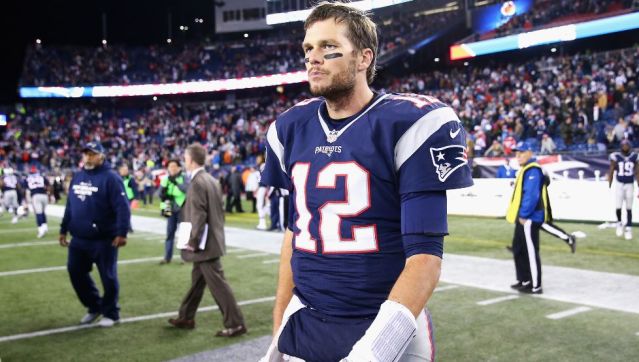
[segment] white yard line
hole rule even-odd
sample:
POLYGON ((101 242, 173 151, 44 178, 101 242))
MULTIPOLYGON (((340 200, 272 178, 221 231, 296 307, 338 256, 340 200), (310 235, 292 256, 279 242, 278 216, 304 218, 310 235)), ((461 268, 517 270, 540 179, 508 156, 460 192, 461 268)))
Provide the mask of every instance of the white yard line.
POLYGON ((254 254, 250 254, 240 255, 236 257, 239 259, 253 258, 260 257, 269 255, 271 254, 265 253, 252 253, 254 254))
POLYGON ((547 315, 546 318, 554 320, 556 320, 571 316, 592 310, 592 308, 583 306, 573 308, 565 311, 547 315))
POLYGON ((5 230, 2 230, 2 233, 15 233, 28 231, 32 231, 36 233, 38 232, 37 227, 32 227, 30 228, 21 228, 5 230))
MULTIPOLYGON (((544 279, 544 294, 534 296, 538 298, 594 307, 639 314, 639 276, 544 265, 543 269, 544 279)), ((457 285, 508 293, 512 292, 510 285, 515 274, 513 259, 498 259, 451 254, 445 254, 442 266, 441 282, 457 285)), ((278 233, 229 227, 225 227, 227 247, 252 252, 267 252, 275 256, 280 254, 283 236, 278 233)), ((160 234, 165 234, 166 222, 160 219, 135 215, 132 220, 136 231, 160 234)), ((47 209, 47 214, 54 217, 61 217, 65 208, 61 206, 50 205, 47 209)), ((228 250, 234 254, 236 249, 228 250)))
MULTIPOLYGON (((0 272, 0 277, 27 274, 55 271, 66 270, 67 266, 57 266, 55 267, 51 267, 31 269, 27 269, 11 271, 0 272)), ((129 264, 142 263, 152 261, 159 261, 162 259, 157 257, 151 258, 146 258, 123 260, 118 262, 118 265, 129 264)))
POLYGON ((269 260, 265 260, 261 262, 264 264, 268 264, 279 263, 280 261, 280 259, 273 259, 269 260))
POLYGON ((457 285, 448 285, 444 286, 435 287, 434 292, 437 292, 449 290, 459 288, 459 286, 457 285))
POLYGON ((248 249, 236 248, 232 249, 230 249, 225 253, 229 254, 240 253, 244 252, 249 251, 248 249))
MULTIPOLYGON (((99 326, 96 324, 92 324, 88 325, 78 325, 40 331, 0 337, 0 343, 5 342, 31 338, 74 331, 89 328, 93 328, 99 326)), ((120 323, 122 324, 169 317, 177 315, 177 311, 147 315, 125 318, 121 318, 120 323)), ((273 296, 267 297, 243 301, 237 303, 241 306, 266 302, 274 301, 276 297, 273 296)), ((198 308, 198 312, 205 312, 219 309, 217 305, 213 306, 210 306, 198 308)))
POLYGON ((517 295, 507 295, 509 296, 504 296, 490 299, 477 302, 476 304, 483 306, 494 304, 510 300, 517 299, 520 297, 517 295))
POLYGON ((45 245, 56 245, 60 244, 56 241, 35 241, 31 242, 25 242, 6 244, 0 244, 0 249, 4 249, 20 247, 34 246, 45 245))

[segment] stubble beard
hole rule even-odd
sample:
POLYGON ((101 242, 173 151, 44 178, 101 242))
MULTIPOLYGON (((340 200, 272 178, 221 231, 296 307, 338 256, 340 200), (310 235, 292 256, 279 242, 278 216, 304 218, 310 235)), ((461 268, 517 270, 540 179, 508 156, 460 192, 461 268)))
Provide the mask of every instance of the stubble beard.
POLYGON ((349 64, 348 68, 334 76, 331 83, 327 86, 310 86, 310 91, 313 96, 319 97, 323 97, 330 102, 336 102, 342 100, 350 95, 354 92, 356 72, 356 63, 354 59, 349 64))

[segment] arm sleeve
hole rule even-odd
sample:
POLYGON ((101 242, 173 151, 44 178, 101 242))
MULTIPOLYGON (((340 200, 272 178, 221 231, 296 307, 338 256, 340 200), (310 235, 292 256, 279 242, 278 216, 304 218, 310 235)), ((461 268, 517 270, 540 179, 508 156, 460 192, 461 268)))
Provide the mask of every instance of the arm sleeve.
POLYGON ((109 191, 108 195, 111 208, 115 211, 116 217, 116 235, 119 236, 126 237, 128 232, 131 216, 129 204, 122 180, 115 173, 110 175, 108 187, 109 191))
POLYGON ((468 165, 466 150, 466 133, 457 116, 450 107, 441 107, 427 113, 414 123, 404 132, 395 145, 395 167, 399 175, 400 189, 401 194, 424 191, 437 191, 467 187, 472 185, 471 169, 468 165))
POLYGON ((264 168, 261 174, 260 184, 267 186, 273 186, 279 188, 291 189, 290 179, 287 173, 285 161, 285 149, 278 132, 280 132, 277 120, 271 124, 267 133, 266 156, 264 168))
POLYGON ((536 208, 539 201, 541 188, 541 184, 543 181, 543 175, 540 168, 535 167, 527 171, 525 175, 523 175, 523 194, 521 204, 519 211, 519 217, 527 219, 531 217, 536 208))
POLYGON ((429 192, 421 192, 402 194, 401 203, 401 225, 402 237, 406 258, 416 254, 428 254, 437 256, 441 258, 443 254, 443 240, 445 235, 448 235, 447 218, 446 191, 431 191, 429 192))
POLYGON ((192 227, 189 239, 189 245, 195 250, 199 250, 199 243, 201 239, 208 221, 208 206, 207 202, 208 198, 208 192, 215 192, 212 190, 206 190, 200 183, 193 183, 193 195, 197 195, 190 200, 192 206, 190 218, 192 227))

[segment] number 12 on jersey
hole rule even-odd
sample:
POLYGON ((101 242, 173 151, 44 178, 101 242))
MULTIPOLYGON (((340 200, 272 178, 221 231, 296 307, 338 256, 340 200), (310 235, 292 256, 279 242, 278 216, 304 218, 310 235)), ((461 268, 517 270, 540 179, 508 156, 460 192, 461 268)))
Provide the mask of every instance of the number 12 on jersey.
POLYGON ((308 208, 308 194, 321 189, 336 189, 336 182, 338 177, 345 177, 345 200, 333 200, 324 202, 318 209, 319 217, 319 224, 318 229, 322 244, 322 252, 326 254, 359 253, 378 252, 377 230, 375 225, 364 225, 352 226, 352 239, 343 238, 340 231, 342 220, 358 216, 371 207, 370 172, 354 161, 348 162, 331 162, 318 172, 316 185, 307 189, 307 183, 311 167, 310 163, 296 163, 291 171, 292 179, 295 190, 295 202, 298 215, 296 226, 300 231, 295 237, 295 248, 302 250, 317 253, 317 242, 310 233, 310 226, 313 216, 308 208))

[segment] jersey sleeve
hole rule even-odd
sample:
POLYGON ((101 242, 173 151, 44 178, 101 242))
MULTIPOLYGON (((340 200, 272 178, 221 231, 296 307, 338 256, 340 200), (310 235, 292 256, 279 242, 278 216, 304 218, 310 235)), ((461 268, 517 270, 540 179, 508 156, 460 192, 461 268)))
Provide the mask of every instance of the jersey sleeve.
POLYGON ((446 106, 429 111, 410 126, 401 136, 395 146, 395 166, 398 173, 400 194, 404 194, 412 192, 435 191, 468 187, 473 184, 470 168, 468 164, 466 149, 466 133, 461 123, 452 108, 446 106))
POLYGON ((264 167, 261 173, 260 184, 267 186, 272 186, 278 188, 290 189, 290 179, 287 173, 285 162, 285 149, 281 137, 282 131, 277 120, 270 125, 267 134, 266 155, 264 167))

